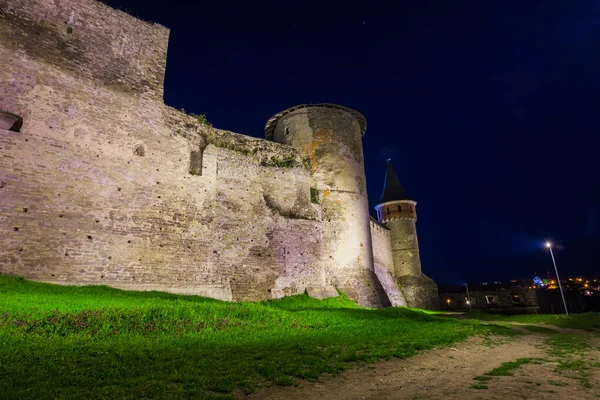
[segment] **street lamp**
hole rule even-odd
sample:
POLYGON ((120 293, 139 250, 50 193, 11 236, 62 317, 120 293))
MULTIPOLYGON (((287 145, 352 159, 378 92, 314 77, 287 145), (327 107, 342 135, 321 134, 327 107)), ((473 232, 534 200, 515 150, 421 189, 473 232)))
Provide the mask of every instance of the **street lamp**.
POLYGON ((569 315, 561 283, 556 264, 554 254, 553 256, 552 246, 551 242, 547 241, 545 244, 546 246, 549 250, 555 270, 556 275, 563 303, 565 310, 566 316, 568 317, 569 315))
POLYGON ((472 311, 472 307, 469 292, 468 285, 465 281, 466 290, 467 294, 467 298, 466 302, 469 306, 469 310, 472 311))

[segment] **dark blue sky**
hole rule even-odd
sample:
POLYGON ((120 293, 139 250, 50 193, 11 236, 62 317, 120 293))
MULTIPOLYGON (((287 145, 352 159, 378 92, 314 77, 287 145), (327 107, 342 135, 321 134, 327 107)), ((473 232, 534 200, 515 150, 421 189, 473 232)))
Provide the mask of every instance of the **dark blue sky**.
POLYGON ((193 1, 107 0, 108 4, 172 29, 167 66, 165 102, 171 106, 207 116, 216 127, 262 138, 265 121, 274 113, 300 103, 333 102, 357 109, 367 117, 368 127, 364 142, 370 204, 373 208, 382 192, 386 158, 391 157, 401 182, 418 203, 418 225, 423 271, 440 282, 506 279, 544 273, 551 269, 551 261, 541 242, 548 237, 562 246, 555 254, 563 275, 600 274, 600 50, 600 4, 596 1, 429 1, 295 2, 238 0, 193 1))

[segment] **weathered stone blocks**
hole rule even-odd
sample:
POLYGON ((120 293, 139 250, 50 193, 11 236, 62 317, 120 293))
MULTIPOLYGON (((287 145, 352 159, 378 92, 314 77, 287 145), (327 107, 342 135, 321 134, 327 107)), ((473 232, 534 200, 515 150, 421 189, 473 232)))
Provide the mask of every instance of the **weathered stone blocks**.
POLYGON ((397 278, 398 284, 407 302, 410 307, 429 309, 439 309, 439 297, 437 285, 433 280, 424 274, 418 276, 410 275, 401 276, 397 278))
POLYGON ((390 230, 372 219, 370 222, 370 226, 373 248, 375 273, 385 292, 392 306, 408 306, 407 302, 396 280, 390 235, 390 230))
POLYGON ((339 296, 339 294, 334 286, 330 285, 326 285, 322 286, 308 286, 306 289, 306 294, 310 297, 318 299, 323 299, 337 297, 339 296))

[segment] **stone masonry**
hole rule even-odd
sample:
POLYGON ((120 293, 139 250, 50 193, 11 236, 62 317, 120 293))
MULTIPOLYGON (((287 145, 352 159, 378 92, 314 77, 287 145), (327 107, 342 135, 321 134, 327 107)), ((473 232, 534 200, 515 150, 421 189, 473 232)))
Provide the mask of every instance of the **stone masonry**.
POLYGON ((198 119, 165 105, 162 98, 169 30, 159 25, 145 22, 93 0, 0 0, 0 268, 0 272, 52 283, 85 285, 100 284, 131 290, 157 290, 200 295, 231 301, 258 301, 311 291, 321 296, 335 294, 336 287, 364 306, 413 305, 397 282, 399 270, 389 232, 396 232, 369 219, 362 147, 366 121, 358 112, 336 105, 303 105, 281 112, 268 121, 265 140, 213 128, 198 119))

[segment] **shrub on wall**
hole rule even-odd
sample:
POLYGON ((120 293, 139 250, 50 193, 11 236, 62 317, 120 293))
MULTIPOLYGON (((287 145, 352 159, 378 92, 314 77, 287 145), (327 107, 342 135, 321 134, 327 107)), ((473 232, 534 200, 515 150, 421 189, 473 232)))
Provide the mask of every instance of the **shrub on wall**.
POLYGON ((314 188, 311 187, 310 190, 311 198, 311 202, 314 203, 319 204, 320 202, 319 193, 318 189, 314 188))
POLYGON ((296 165, 296 161, 294 157, 290 155, 286 155, 282 159, 276 156, 272 156, 270 160, 262 160, 261 165, 265 166, 284 167, 291 168, 289 167, 293 167, 296 165))
POLYGON ((208 121, 205 114, 200 114, 200 115, 191 113, 193 114, 190 115, 195 118, 200 124, 205 126, 212 127, 212 124, 209 122, 208 121))

